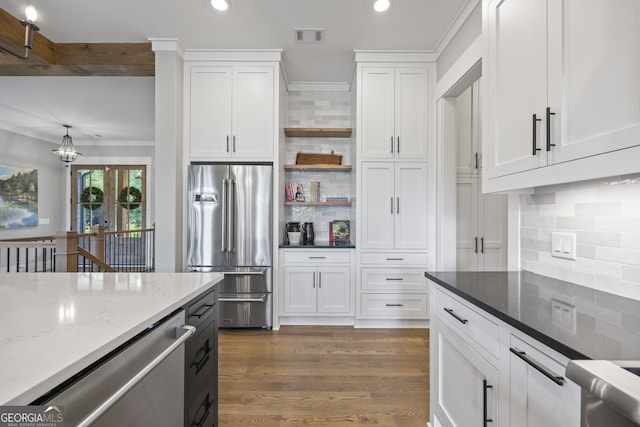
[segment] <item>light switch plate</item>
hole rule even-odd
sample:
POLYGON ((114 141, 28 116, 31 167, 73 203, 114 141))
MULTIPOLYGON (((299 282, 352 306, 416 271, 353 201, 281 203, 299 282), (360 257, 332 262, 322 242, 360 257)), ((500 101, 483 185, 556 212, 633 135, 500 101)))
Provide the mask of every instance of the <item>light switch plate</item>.
POLYGON ((555 257, 567 259, 576 260, 576 233, 552 232, 551 253, 552 256, 555 257))

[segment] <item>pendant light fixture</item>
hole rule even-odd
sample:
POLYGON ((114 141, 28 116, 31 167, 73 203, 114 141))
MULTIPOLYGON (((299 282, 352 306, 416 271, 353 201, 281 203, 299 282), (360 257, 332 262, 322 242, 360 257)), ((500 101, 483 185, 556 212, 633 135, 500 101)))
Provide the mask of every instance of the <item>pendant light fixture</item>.
POLYGON ((66 163, 70 163, 76 160, 81 153, 77 152, 73 145, 71 136, 69 134, 69 129, 73 127, 65 124, 64 127, 66 128, 67 132, 63 139, 61 146, 57 149, 52 151, 58 156, 60 160, 66 163))

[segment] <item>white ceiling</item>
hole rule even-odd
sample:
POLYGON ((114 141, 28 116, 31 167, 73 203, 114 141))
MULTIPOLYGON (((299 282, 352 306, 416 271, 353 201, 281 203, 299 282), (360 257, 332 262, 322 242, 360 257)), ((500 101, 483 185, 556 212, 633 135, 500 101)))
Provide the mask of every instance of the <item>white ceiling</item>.
MULTIPOLYGON (((392 0, 391 8, 381 15, 372 11, 372 0, 231 0, 231 9, 225 13, 216 12, 207 0, 127 0, 93 1, 81 0, 3 0, 1 7, 21 19, 27 4, 34 3, 39 13, 37 24, 42 34, 55 42, 145 42, 150 38, 177 38, 185 49, 283 49, 289 83, 347 83, 354 50, 416 50, 437 51, 444 35, 470 0, 392 0), (293 28, 325 28, 325 41, 321 44, 295 44, 293 28)), ((59 143, 64 130, 60 125, 67 123, 75 126, 71 132, 76 145, 113 142, 129 143, 153 140, 153 79, 138 77, 0 77, 0 128, 59 143)))

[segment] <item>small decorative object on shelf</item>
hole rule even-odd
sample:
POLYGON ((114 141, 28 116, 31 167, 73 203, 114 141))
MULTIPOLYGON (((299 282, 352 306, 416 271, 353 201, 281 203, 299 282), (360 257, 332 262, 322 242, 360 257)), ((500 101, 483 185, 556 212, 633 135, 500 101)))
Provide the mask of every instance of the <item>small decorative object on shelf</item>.
POLYGON ((311 203, 315 203, 320 202, 320 182, 316 181, 311 181, 309 185, 309 202, 311 203))
POLYGON ((289 202, 305 202, 305 196, 304 196, 302 184, 291 182, 287 182, 285 187, 286 201, 289 202))
POLYGON ((333 152, 329 153, 308 153, 298 152, 296 156, 296 165, 341 165, 342 161, 342 155, 334 154, 333 152))
POLYGON ((349 200, 347 196, 327 196, 326 199, 326 203, 345 204, 349 202, 349 200))
POLYGON ((346 246, 350 245, 350 220, 335 220, 330 222, 329 231, 329 239, 330 245, 337 246, 346 246))

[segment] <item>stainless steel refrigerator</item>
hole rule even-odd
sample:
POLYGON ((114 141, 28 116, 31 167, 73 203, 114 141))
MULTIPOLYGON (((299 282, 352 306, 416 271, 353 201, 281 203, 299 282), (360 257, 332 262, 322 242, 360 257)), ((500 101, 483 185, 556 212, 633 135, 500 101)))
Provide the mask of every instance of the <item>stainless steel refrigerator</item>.
POLYGON ((273 205, 273 164, 191 164, 188 169, 188 234, 187 271, 224 272, 226 276, 219 289, 220 327, 261 327, 270 328, 272 324, 272 285, 273 205))

